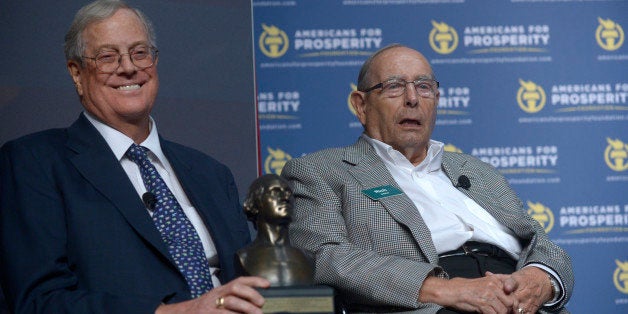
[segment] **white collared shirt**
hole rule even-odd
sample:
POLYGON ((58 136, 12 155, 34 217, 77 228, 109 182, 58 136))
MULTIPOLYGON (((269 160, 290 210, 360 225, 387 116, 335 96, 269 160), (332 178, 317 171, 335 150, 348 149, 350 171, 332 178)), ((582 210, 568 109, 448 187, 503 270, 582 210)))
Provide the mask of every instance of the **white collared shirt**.
POLYGON ((387 144, 363 135, 376 151, 397 183, 416 206, 431 232, 433 241, 438 254, 457 249, 467 241, 476 241, 496 245, 511 255, 514 259, 518 260, 522 249, 516 237, 512 231, 501 224, 483 208, 473 200, 457 189, 441 168, 443 149, 443 143, 430 139, 427 156, 419 165, 415 166, 402 154, 387 144))
MULTIPOLYGON (((211 236, 202 219, 187 197, 173 169, 168 160, 162 151, 157 130, 156 124, 151 116, 150 121, 150 130, 149 135, 140 145, 149 149, 148 156, 165 183, 172 192, 188 218, 199 235, 206 256, 210 265, 214 287, 221 286, 217 276, 219 262, 217 252, 211 236)), ((104 138, 135 188, 140 198, 147 191, 144 185, 143 180, 138 165, 125 156, 127 150, 134 143, 132 139, 115 129, 105 124, 87 112, 83 112, 87 118, 104 138)), ((147 208, 147 213, 152 216, 152 214, 147 208)))

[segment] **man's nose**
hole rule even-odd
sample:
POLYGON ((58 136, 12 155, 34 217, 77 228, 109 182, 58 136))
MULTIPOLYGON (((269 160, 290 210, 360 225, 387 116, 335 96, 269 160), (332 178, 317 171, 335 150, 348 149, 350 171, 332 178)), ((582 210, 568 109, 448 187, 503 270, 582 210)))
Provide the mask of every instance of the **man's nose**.
POLYGON ((120 54, 119 64, 117 69, 116 70, 119 74, 126 73, 132 73, 136 71, 137 69, 136 65, 132 62, 130 53, 120 54))
POLYGON ((413 82, 406 82, 405 97, 405 104, 410 107, 416 107, 419 103, 419 97, 413 82))

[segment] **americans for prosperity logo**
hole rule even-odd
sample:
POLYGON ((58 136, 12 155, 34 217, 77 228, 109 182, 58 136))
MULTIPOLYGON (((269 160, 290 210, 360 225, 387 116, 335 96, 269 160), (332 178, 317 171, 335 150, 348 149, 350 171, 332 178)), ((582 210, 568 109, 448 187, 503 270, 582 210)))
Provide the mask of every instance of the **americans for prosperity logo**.
POLYGON ((266 24, 262 24, 263 31, 259 39, 259 48, 263 54, 270 58, 278 58, 284 55, 290 46, 288 36, 284 31, 273 25, 267 26, 266 24))
POLYGON ((287 153, 279 148, 274 149, 270 147, 267 147, 268 155, 265 159, 264 165, 264 169, 266 174, 275 174, 280 175, 283 168, 287 161, 291 160, 292 156, 287 153))
POLYGON ((258 95, 258 112, 260 119, 297 119, 296 115, 299 111, 300 103, 300 92, 295 90, 293 91, 270 91, 260 92, 258 95))
POLYGON ((538 184, 543 183, 556 184, 561 182, 561 178, 558 176, 559 146, 552 144, 540 144, 533 146, 528 145, 514 146, 476 147, 472 149, 471 154, 496 168, 507 177, 510 184, 538 184))
POLYGON ((586 234, 600 234, 605 233, 628 232, 628 204, 610 203, 605 204, 586 204, 564 205, 560 207, 558 220, 561 228, 565 234, 573 235, 586 234))
POLYGON ((474 122, 471 117, 471 88, 468 86, 450 86, 446 88, 439 88, 440 96, 437 108, 437 118, 436 125, 470 125, 474 122))
POLYGON ((544 229, 546 233, 549 233, 552 229, 554 225, 554 216, 551 210, 547 207, 539 202, 535 203, 528 201, 527 203, 528 207, 527 211, 529 215, 539 223, 544 229))
POLYGON ((622 46, 624 42, 625 36, 623 29, 619 24, 610 19, 605 19, 598 17, 599 24, 595 32, 595 37, 598 44, 602 49, 609 51, 614 51, 618 49, 622 46))
POLYGON ((628 295, 628 261, 615 260, 617 267, 613 274, 613 282, 616 288, 621 292, 628 295))
POLYGON ((259 93, 257 99, 257 107, 260 123, 259 127, 261 131, 272 131, 293 130, 302 129, 300 110, 301 110, 300 92, 297 90, 278 90, 280 91, 267 90, 259 93))
POLYGON ((607 165, 611 170, 615 171, 620 172, 628 170, 628 145, 619 139, 615 139, 607 138, 608 145, 604 152, 604 159, 607 165))
POLYGON ((520 108, 524 111, 528 113, 536 113, 542 110, 546 103, 547 98, 544 89, 539 85, 532 81, 526 81, 522 79, 519 79, 520 86, 517 92, 517 102, 520 108))
POLYGON ((437 22, 433 20, 431 22, 433 27, 429 35, 429 43, 433 50, 440 54, 449 54, 455 50, 458 46, 459 39, 456 30, 452 27, 444 22, 437 22))
POLYGON ((623 121, 628 120, 628 82, 620 81, 594 82, 590 81, 578 82, 554 82, 547 87, 547 91, 537 82, 518 78, 517 103, 521 110, 530 115, 518 118, 520 123, 553 123, 576 122, 600 122, 623 121))
POLYGON ((450 64, 479 63, 483 64, 494 63, 541 62, 552 62, 552 57, 548 48, 551 43, 551 30, 549 24, 523 24, 514 22, 510 24, 470 25, 453 25, 443 21, 431 20, 431 28, 428 38, 429 44, 434 51, 444 57, 431 59, 432 64, 450 64))
POLYGON ((463 151, 461 149, 450 143, 446 144, 443 146, 444 151, 450 152, 463 153, 463 151))
POLYGON ((269 23, 258 24, 255 31, 258 38, 258 45, 260 58, 256 58, 256 63, 259 69, 278 68, 309 68, 359 66, 363 63, 364 59, 382 46, 384 39, 383 30, 378 26, 364 25, 356 27, 339 27, 335 25, 317 25, 313 27, 306 21, 299 21, 299 25, 282 26, 269 23))

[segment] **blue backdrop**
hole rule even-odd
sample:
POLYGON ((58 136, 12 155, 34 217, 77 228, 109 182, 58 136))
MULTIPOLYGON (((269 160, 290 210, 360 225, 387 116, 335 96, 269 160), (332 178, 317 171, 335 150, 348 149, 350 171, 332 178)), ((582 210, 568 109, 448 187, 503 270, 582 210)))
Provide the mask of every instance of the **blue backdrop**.
POLYGON ((572 255, 577 285, 568 307, 572 313, 628 313, 628 45, 625 32, 628 28, 628 1, 515 0, 505 1, 423 0, 274 1, 253 0, 253 33, 261 143, 261 165, 263 173, 279 173, 287 160, 327 147, 348 145, 356 140, 362 129, 348 102, 349 93, 355 88, 359 67, 371 52, 392 43, 401 43, 422 51, 431 63, 441 86, 437 126, 432 138, 447 143, 447 150, 457 150, 476 156, 498 168, 518 193, 529 212, 546 230, 552 239, 572 255))

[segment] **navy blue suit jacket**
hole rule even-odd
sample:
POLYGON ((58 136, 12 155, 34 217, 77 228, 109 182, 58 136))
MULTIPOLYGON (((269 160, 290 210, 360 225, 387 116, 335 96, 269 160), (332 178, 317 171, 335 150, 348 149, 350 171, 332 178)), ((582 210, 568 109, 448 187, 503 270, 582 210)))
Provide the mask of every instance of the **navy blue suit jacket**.
MULTIPOLYGON (((18 313, 152 313, 159 304, 182 301, 191 298, 185 281, 177 268, 135 189, 104 139, 82 114, 73 125, 66 129, 57 129, 40 132, 7 143, 0 149, 0 280, 9 305, 18 313)), ((198 211, 211 234, 219 255, 221 272, 219 276, 223 283, 236 277, 235 252, 251 240, 245 216, 241 208, 233 176, 227 167, 201 152, 161 139, 161 146, 191 202, 198 211)))

